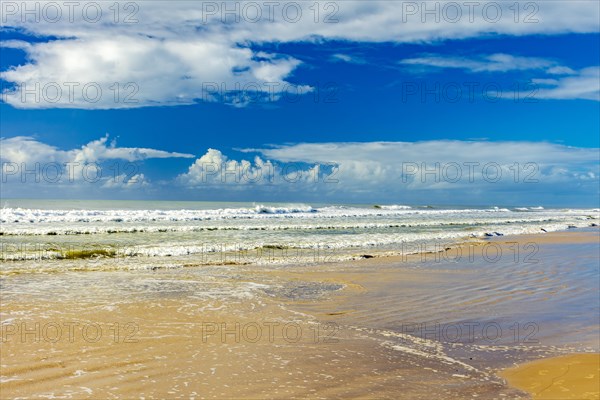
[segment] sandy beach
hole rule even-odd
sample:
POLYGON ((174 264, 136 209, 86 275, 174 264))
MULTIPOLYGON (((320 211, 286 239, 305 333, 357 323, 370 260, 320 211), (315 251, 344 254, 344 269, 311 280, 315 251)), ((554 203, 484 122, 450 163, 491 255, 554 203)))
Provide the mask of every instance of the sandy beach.
POLYGON ((1 398, 404 398, 408 399, 517 398, 598 398, 598 314, 598 299, 593 287, 598 277, 598 229, 536 235, 494 238, 489 241, 473 240, 440 253, 416 254, 411 256, 364 258, 347 262, 297 267, 246 265, 210 266, 128 272, 75 272, 2 277, 1 398), (527 246, 536 245, 535 262, 525 258, 527 246), (492 250, 502 249, 501 257, 492 256, 492 250), (514 248, 522 249, 516 259, 514 248), (562 393, 572 397, 555 397, 562 393))
POLYGON ((600 1, 363 1, 22 1, 0 0, 0 400, 351 399, 430 400, 600 400, 600 1))
POLYGON ((508 380, 510 384, 531 393, 534 399, 599 399, 600 371, 600 354, 575 354, 559 357, 539 360, 524 364, 520 366, 502 371, 500 375, 508 380))

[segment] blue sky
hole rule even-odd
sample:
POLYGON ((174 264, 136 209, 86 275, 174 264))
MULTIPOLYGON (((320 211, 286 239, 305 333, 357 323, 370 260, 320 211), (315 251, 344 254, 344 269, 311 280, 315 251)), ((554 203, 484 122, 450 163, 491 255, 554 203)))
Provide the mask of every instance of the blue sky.
POLYGON ((418 9, 420 2, 329 2, 317 3, 322 9, 316 23, 309 3, 301 3, 304 17, 293 23, 274 12, 274 20, 251 21, 239 2, 240 22, 224 21, 220 4, 139 2, 136 9, 122 10, 117 22, 106 8, 102 19, 92 24, 76 12, 74 22, 65 16, 54 23, 41 10, 39 23, 17 9, 3 6, 1 63, 3 100, 0 104, 3 163, 13 163, 4 173, 5 196, 92 196, 106 198, 161 198, 227 200, 323 201, 464 203, 464 188, 472 189, 476 203, 598 205, 598 148, 600 144, 600 67, 599 5, 592 1, 575 2, 519 3, 519 15, 502 2, 503 16, 494 22, 477 10, 471 23, 466 15, 453 22, 442 11, 447 4, 438 1, 440 21, 418 9), (317 163, 326 168, 339 168, 339 183, 267 184, 218 184, 191 178, 193 165, 210 153, 209 149, 217 149, 204 163, 248 162, 256 168, 256 156, 277 166, 294 162, 306 172, 317 163), (475 180, 467 186, 440 177, 427 188, 401 181, 410 163, 446 164, 470 162, 499 163, 506 172, 513 163, 536 163, 538 183, 526 185, 521 182, 475 180), (135 163, 138 185, 106 185, 100 182, 25 182, 13 165, 53 162, 65 163, 76 159, 106 168, 107 163, 135 163), (65 82, 96 85, 104 90, 99 102, 89 102, 74 89, 74 99, 67 99, 65 82), (108 136, 101 146, 129 149, 112 159, 105 150, 91 155, 81 147, 108 136), (115 84, 136 103, 113 99, 115 84), (522 143, 529 153, 514 155, 514 142, 522 143), (59 101, 48 101, 57 85, 63 89, 59 101), (335 149, 329 158, 313 156, 325 148, 335 149), (421 143, 419 155, 407 152, 412 142, 421 143), (126 12, 134 11, 135 24, 122 22, 126 12), (337 22, 324 22, 325 13, 334 10, 337 22), (323 145, 300 154, 304 144, 323 145), (479 154, 471 153, 473 143, 481 145, 479 154), (161 151, 154 157, 138 149, 161 151), (548 159, 548 148, 561 156, 548 159), (385 150, 374 150, 379 142, 385 142, 385 150), (557 182, 565 193, 556 196, 557 182), (390 193, 390 183, 402 182, 390 193), (353 157, 340 156, 353 148, 353 157), (31 89, 23 102, 23 88, 31 89), (28 151, 44 145, 44 151, 28 151), (214 84, 223 89, 215 95, 214 84))

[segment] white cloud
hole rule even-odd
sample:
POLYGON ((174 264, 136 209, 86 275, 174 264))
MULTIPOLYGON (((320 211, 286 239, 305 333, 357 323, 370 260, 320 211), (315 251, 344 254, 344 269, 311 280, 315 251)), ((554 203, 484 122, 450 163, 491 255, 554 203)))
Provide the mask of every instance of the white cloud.
POLYGON ((568 67, 562 66, 556 66, 548 69, 547 72, 548 74, 557 75, 569 75, 576 74, 576 72, 572 69, 568 67))
POLYGON ((257 93, 266 96, 276 96, 284 91, 306 92, 311 88, 307 86, 290 84, 285 79, 299 64, 298 60, 288 57, 256 60, 252 51, 246 48, 236 48, 218 38, 205 38, 201 40, 160 40, 139 36, 104 37, 100 36, 92 39, 61 40, 31 44, 27 51, 32 63, 18 66, 0 73, 0 78, 18 84, 16 90, 4 92, 4 100, 15 107, 30 108, 40 108, 53 107, 102 109, 111 108, 132 108, 159 104, 166 105, 192 104, 199 100, 214 101, 237 91, 257 93))
POLYGON ((590 67, 579 71, 576 75, 563 77, 559 79, 551 80, 543 80, 539 79, 535 81, 536 85, 536 91, 532 96, 540 99, 580 99, 600 101, 600 67, 590 67))
POLYGON ((138 172, 139 167, 135 162, 151 159, 180 158, 193 158, 194 155, 139 147, 117 147, 116 140, 109 144, 108 135, 100 139, 92 141, 78 149, 62 150, 29 137, 20 136, 0 139, 0 161, 2 165, 2 183, 25 184, 29 183, 42 184, 49 184, 54 187, 64 184, 75 185, 90 183, 108 188, 143 187, 150 185, 143 173, 138 172), (107 163, 113 161, 112 165, 107 163))
MULTIPOLYGON (((319 166, 306 163, 275 163, 257 156, 252 160, 235 160, 223 155, 221 151, 209 148, 206 153, 192 164, 186 173, 179 175, 176 179, 177 184, 193 188, 220 187, 227 186, 236 190, 243 189, 248 186, 269 186, 270 190, 282 184, 288 189, 296 189, 303 185, 303 189, 308 185, 314 189, 314 183, 319 183, 319 179, 323 177, 323 170, 319 166), (290 182, 296 186, 289 186, 290 182)), ((325 167, 329 169, 333 166, 329 165, 325 167)))
MULTIPOLYGON (((556 2, 531 2, 515 17, 513 2, 481 1, 475 7, 462 3, 441 1, 432 3, 384 1, 304 2, 282 2, 271 10, 261 2, 147 2, 129 2, 130 7, 115 14, 113 3, 102 3, 102 17, 96 22, 90 22, 90 16, 82 12, 83 4, 75 7, 72 21, 67 4, 59 2, 35 2, 41 13, 50 4, 62 5, 62 17, 56 22, 43 17, 37 22, 23 15, 22 10, 6 9, 8 3, 19 8, 24 3, 3 2, 2 27, 22 29, 35 36, 55 36, 56 40, 35 43, 11 42, 2 45, 21 48, 26 54, 28 62, 2 73, 1 78, 16 85, 18 90, 4 93, 5 101, 16 107, 29 108, 64 107, 97 109, 187 104, 202 101, 223 101, 238 105, 246 105, 248 96, 256 94, 270 101, 287 91, 304 93, 311 90, 310 84, 293 84, 289 79, 301 63, 293 57, 274 54, 260 54, 251 49, 252 43, 270 43, 327 40, 341 40, 367 42, 428 42, 500 34, 513 35, 578 33, 596 33, 599 28, 599 4, 590 1, 556 2), (236 23, 224 11, 237 8, 240 19, 236 23), (23 89, 39 92, 39 99, 30 94, 23 102, 23 89), (251 4, 258 4, 261 17, 256 20, 251 4), (424 6, 437 7, 433 14, 425 12, 424 6), (244 94, 240 97, 235 96, 238 88, 244 94), (458 3, 462 10, 452 10, 458 3)), ((495 60, 495 65, 506 66, 507 60, 495 60)))
POLYGON ((350 56, 345 54, 338 54, 340 53, 332 55, 332 59, 335 61, 352 62, 353 60, 354 59, 350 56))
POLYGON ((103 188, 112 189, 138 189, 148 187, 150 186, 150 183, 143 173, 130 176, 123 174, 116 176, 115 179, 109 179, 104 182, 102 186, 103 188))
POLYGON ((366 61, 362 58, 357 56, 339 53, 338 53, 331 55, 331 60, 335 62, 342 62, 354 64, 366 64, 366 61))
POLYGON ((115 140, 108 144, 109 135, 107 135, 99 139, 92 141, 78 149, 66 150, 60 150, 55 147, 38 141, 31 137, 19 136, 8 138, 0 138, 1 151, 0 158, 6 162, 26 163, 45 162, 79 162, 86 163, 115 159, 130 161, 137 161, 152 158, 194 158, 192 154, 169 152, 155 149, 134 147, 117 147, 115 140))
POLYGON ((205 155, 199 158, 189 167, 188 172, 179 176, 178 179, 181 183, 190 186, 198 186, 216 184, 246 184, 252 181, 256 177, 271 176, 273 166, 269 161, 265 162, 256 156, 254 163, 247 160, 235 161, 237 160, 230 160, 218 150, 212 149, 208 149, 205 155))
POLYGON ((83 189, 78 196, 97 195, 98 190, 119 190, 130 194, 151 193, 153 197, 199 198, 276 201, 396 202, 466 204, 490 204, 501 198, 504 202, 525 203, 538 203, 555 198, 570 199, 575 202, 592 201, 599 198, 600 156, 599 149, 572 147, 543 142, 503 142, 438 140, 415 142, 370 142, 304 143, 256 149, 241 149, 242 158, 227 157, 218 149, 208 149, 205 154, 194 160, 185 172, 158 180, 139 169, 111 169, 99 179, 83 179, 78 175, 95 177, 95 168, 106 170, 106 160, 140 160, 151 158, 191 157, 191 155, 144 148, 120 148, 103 138, 76 149, 62 151, 51 145, 24 137, 1 139, 3 192, 15 197, 25 194, 36 197, 46 189, 45 195, 70 197, 75 190, 83 189), (48 164, 87 161, 91 169, 75 168, 59 182, 53 181, 54 169, 40 173, 45 178, 35 183, 30 173, 24 178, 19 169, 24 162, 28 170, 34 170, 32 163, 48 164))
POLYGON ((464 69, 473 72, 504 72, 516 70, 546 70, 547 73, 554 74, 562 74, 575 73, 570 68, 562 66, 551 60, 540 58, 515 56, 501 53, 485 55, 474 58, 450 56, 438 55, 430 55, 422 57, 401 60, 400 64, 411 65, 415 65, 440 68, 447 68, 464 69))
POLYGON ((262 155, 251 160, 228 158, 218 150, 210 149, 176 180, 178 186, 183 188, 186 195, 211 193, 222 199, 242 193, 244 199, 261 197, 276 201, 398 202, 403 203, 491 204, 501 199, 505 203, 521 204, 536 203, 562 203, 582 204, 599 198, 600 149, 578 148, 543 142, 503 142, 434 140, 418 142, 370 142, 304 143, 256 149, 239 149, 243 153, 257 153, 262 155), (293 166, 294 174, 284 174, 287 166, 293 166), (244 169, 249 172, 245 175, 240 172, 244 169), (246 179, 251 175, 255 180, 246 179))
POLYGON ((73 155, 76 161, 87 162, 93 162, 101 160, 116 159, 120 159, 128 161, 137 161, 152 158, 193 158, 192 154, 172 152, 147 148, 138 148, 116 147, 116 140, 107 146, 108 138, 108 134, 106 136, 98 140, 93 141, 84 146, 79 150, 72 150, 68 152, 73 155))
MULTIPOLYGON (((545 99, 566 99, 570 100, 579 99, 600 101, 600 67, 596 66, 576 71, 568 67, 559 65, 554 61, 542 58, 520 57, 504 54, 494 54, 473 58, 437 55, 430 55, 416 58, 404 59, 400 63, 405 65, 440 68, 448 68, 463 69, 474 73, 485 72, 505 72, 519 70, 528 70, 541 71, 554 78, 532 78, 530 87, 518 94, 523 98, 534 100, 545 99)), ((513 99, 517 93, 510 93, 506 92, 505 98, 513 99)))
POLYGON ((437 140, 413 142, 341 142, 319 143, 305 143, 256 149, 244 149, 245 152, 258 152, 277 160, 287 162, 299 161, 310 162, 333 162, 340 163, 345 161, 368 160, 387 163, 397 164, 404 161, 444 162, 453 161, 493 160, 506 163, 519 162, 540 162, 544 163, 561 162, 585 162, 598 159, 599 155, 596 149, 581 148, 566 146, 544 142, 515 142, 509 141, 501 142, 479 141, 437 140))
POLYGON ((349 193, 361 191, 376 193, 402 194, 412 190, 426 190, 437 189, 457 192, 467 189, 519 191, 533 189, 534 179, 536 187, 554 191, 557 183, 566 184, 563 189, 590 181, 590 176, 598 176, 600 165, 599 149, 576 148, 542 142, 475 142, 453 141, 424 141, 419 142, 307 143, 269 148, 244 150, 260 153, 279 162, 333 163, 339 165, 337 191, 349 193))

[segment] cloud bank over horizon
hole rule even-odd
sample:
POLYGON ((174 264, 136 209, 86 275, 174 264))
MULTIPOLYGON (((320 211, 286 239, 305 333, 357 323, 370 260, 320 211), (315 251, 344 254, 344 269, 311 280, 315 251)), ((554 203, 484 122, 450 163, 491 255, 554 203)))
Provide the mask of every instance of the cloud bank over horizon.
POLYGON ((436 140, 416 142, 354 142, 302 143, 236 150, 239 157, 226 156, 221 150, 209 149, 201 156, 139 147, 130 148, 120 147, 106 136, 76 149, 62 150, 29 137, 1 138, 2 185, 4 197, 40 197, 50 193, 63 198, 77 196, 167 199, 176 200, 247 200, 285 202, 307 201, 314 202, 362 203, 453 204, 487 204, 593 206, 600 200, 600 149, 580 148, 545 142, 503 142, 436 140), (177 159, 195 158, 186 169, 166 179, 155 179, 144 163, 152 159, 177 159), (110 162, 119 161, 120 169, 110 162))

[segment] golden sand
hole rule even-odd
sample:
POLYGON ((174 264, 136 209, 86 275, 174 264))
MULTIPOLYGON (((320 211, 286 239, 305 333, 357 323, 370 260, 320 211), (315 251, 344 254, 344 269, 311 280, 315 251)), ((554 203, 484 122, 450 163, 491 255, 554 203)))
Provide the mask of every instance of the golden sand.
MULTIPOLYGON (((23 336, 23 330, 3 335, 6 340, 0 348, 2 380, 0 398, 134 398, 158 399, 221 398, 281 399, 286 398, 466 398, 475 393, 484 398, 503 393, 510 396, 513 392, 499 383, 484 381, 455 370, 456 365, 442 363, 440 358, 424 358, 419 355, 391 350, 365 334, 344 329, 329 330, 326 321, 317 322, 293 315, 273 305, 267 305, 258 311, 246 309, 241 314, 220 304, 191 304, 187 301, 162 300, 151 304, 139 302, 118 305, 110 311, 73 312, 73 304, 48 303, 47 308, 64 308, 61 317, 49 320, 64 327, 58 341, 53 341, 57 336, 55 328, 43 323, 36 334, 34 327, 36 320, 25 321, 29 333, 23 336), (66 330, 66 322, 75 327, 70 335, 66 330)), ((21 303, 20 310, 32 306, 21 303)))
MULTIPOLYGON (((457 263, 442 263, 433 268, 422 268, 416 256, 407 261, 397 258, 365 259, 347 263, 291 268, 244 266, 215 269, 209 277, 213 288, 225 283, 227 288, 246 282, 269 283, 270 287, 292 289, 225 301, 201 296, 205 276, 189 270, 123 273, 123 279, 140 279, 147 285, 160 285, 158 290, 127 295, 112 289, 106 275, 66 275, 42 300, 28 292, 13 298, 1 297, 0 398, 196 398, 400 398, 404 399, 527 398, 517 372, 503 371, 511 387, 493 373, 508 364, 561 354, 541 351, 513 342, 514 322, 527 323, 517 312, 533 315, 556 295, 557 285, 567 285, 559 269, 536 268, 537 264, 469 264, 468 257, 457 263), (498 323, 505 332, 492 346, 484 342, 448 345, 443 338, 395 335, 407 323, 437 321, 483 321, 490 313, 511 317, 498 323), (314 285, 341 284, 345 289, 314 297, 293 297, 298 289, 314 285), (165 290, 184 282, 191 287, 188 293, 165 290), (80 277, 87 285, 82 293, 70 278, 80 277)), ((543 364, 549 371, 547 383, 538 393, 549 394, 566 387, 575 397, 538 397, 557 399, 598 399, 598 390, 588 386, 598 381, 598 356, 578 355, 553 364, 557 367, 569 366, 565 373, 543 364)), ((572 343, 593 342, 597 326, 592 326, 586 338, 567 324, 532 320, 541 326, 534 339, 565 337, 572 343)), ((597 243, 598 234, 593 233, 565 239, 566 243, 597 243)), ((538 378, 525 384, 547 382, 538 378)), ((533 239, 555 240, 544 235, 533 239)), ((536 257, 545 258, 543 248, 536 257)), ((530 331, 521 330, 521 339, 530 331)), ((500 238, 510 244, 513 238, 500 238)), ((515 254, 506 252, 511 261, 515 254)), ((520 238, 522 244, 532 239, 520 238)))
POLYGON ((574 354, 535 361, 504 370, 500 374, 512 385, 529 393, 537 400, 591 400, 600 398, 600 353, 594 354, 574 354))

